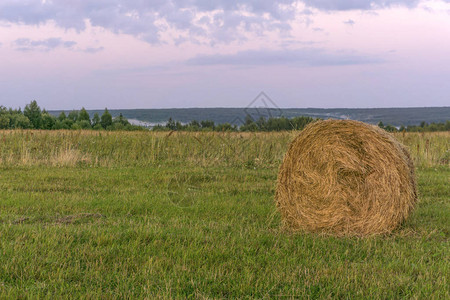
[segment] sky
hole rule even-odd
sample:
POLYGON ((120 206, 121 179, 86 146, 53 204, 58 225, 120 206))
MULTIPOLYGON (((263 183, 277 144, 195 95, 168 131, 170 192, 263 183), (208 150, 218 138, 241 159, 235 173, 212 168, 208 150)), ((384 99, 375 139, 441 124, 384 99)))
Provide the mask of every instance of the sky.
POLYGON ((278 107, 295 108, 317 107, 336 108, 450 106, 450 0, 302 0, 85 0, 0 0, 0 106, 19 108, 34 100, 45 109, 100 109, 210 107, 245 107, 263 90, 278 107))

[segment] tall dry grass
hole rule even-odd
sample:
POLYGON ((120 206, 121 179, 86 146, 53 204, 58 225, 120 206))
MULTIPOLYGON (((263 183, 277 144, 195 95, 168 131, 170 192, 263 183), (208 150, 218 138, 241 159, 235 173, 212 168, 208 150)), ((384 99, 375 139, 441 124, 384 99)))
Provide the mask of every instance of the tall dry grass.
MULTIPOLYGON (((84 131, 64 131, 10 130, 0 132, 0 166, 30 166, 35 165, 68 166, 140 166, 164 164, 185 165, 218 166, 276 167, 280 164, 289 143, 298 133, 294 132, 256 133, 179 132, 106 132, 84 131)), ((415 163, 419 167, 450 166, 450 132, 443 133, 399 133, 394 136, 408 147, 415 163)))
POLYGON ((427 133, 396 133, 394 136, 401 142, 408 147, 411 154, 414 160, 415 165, 421 167, 428 167, 445 166, 450 167, 450 132, 429 132, 427 133))

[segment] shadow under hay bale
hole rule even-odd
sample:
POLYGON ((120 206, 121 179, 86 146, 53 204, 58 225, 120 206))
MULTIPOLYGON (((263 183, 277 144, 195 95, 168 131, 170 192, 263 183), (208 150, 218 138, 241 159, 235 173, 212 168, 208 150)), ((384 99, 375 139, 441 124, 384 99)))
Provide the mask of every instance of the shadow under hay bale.
POLYGON ((307 126, 290 145, 279 171, 277 188, 275 197, 285 225, 291 229, 315 232, 323 232, 340 236, 359 236, 388 233, 400 225, 410 214, 417 200, 414 166, 406 148, 385 131, 377 127, 356 121, 346 120, 328 120, 313 123, 307 126))

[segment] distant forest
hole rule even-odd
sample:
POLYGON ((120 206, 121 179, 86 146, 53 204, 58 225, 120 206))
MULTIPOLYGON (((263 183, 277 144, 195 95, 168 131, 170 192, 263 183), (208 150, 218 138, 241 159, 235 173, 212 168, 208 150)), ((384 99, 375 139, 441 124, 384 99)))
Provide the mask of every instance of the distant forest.
MULTIPOLYGON (((301 116, 324 119, 347 119, 356 120, 371 124, 376 125, 381 121, 385 124, 389 124, 397 128, 415 125, 419 126, 421 122, 432 123, 444 123, 450 119, 450 107, 415 107, 393 108, 329 108, 325 109, 321 108, 283 108, 260 106, 254 105, 250 107, 232 108, 233 107, 201 108, 139 109, 110 109, 109 111, 114 118, 121 114, 133 124, 152 127, 155 125, 165 125, 170 118, 183 124, 187 124, 194 120, 210 120, 217 124, 229 123, 232 125, 242 126, 245 122, 245 118, 249 115, 255 122, 261 117, 267 118, 273 118, 285 117, 289 119, 301 116)), ((96 113, 102 114, 104 110, 87 110, 91 117, 96 113)), ((63 111, 59 110, 48 112, 57 116, 63 111)))
MULTIPOLYGON (((121 113, 117 116, 114 119, 106 107, 102 114, 95 112, 92 119, 85 108, 70 111, 67 115, 63 110, 56 116, 39 107, 35 100, 25 106, 23 111, 20 109, 13 109, 0 106, 0 129, 37 129, 50 130, 67 129, 80 130, 78 129, 107 130, 111 131, 120 130, 149 130, 149 128, 131 124, 121 113)), ((261 116, 257 119, 248 114, 243 122, 240 126, 226 122, 217 124, 211 120, 204 120, 200 121, 194 120, 184 124, 171 118, 163 125, 159 124, 152 127, 153 131, 243 131, 241 132, 302 130, 307 124, 321 119, 308 116, 298 116, 289 118, 285 117, 272 117, 266 118, 261 116)), ((380 121, 377 126, 391 132, 403 131, 410 132, 423 132, 450 131, 450 119, 445 122, 435 123, 420 122, 420 125, 415 125, 401 126, 398 128, 380 121)))
POLYGON ((65 112, 61 112, 57 117, 40 108, 36 101, 32 101, 31 103, 25 106, 24 110, 18 109, 6 108, 0 105, 0 129, 38 129, 47 130, 70 129, 116 130, 146 130, 143 127, 130 124, 129 121, 120 114, 118 117, 113 118, 106 107, 101 116, 96 112, 91 120, 87 111, 83 108, 80 110, 72 110, 66 116, 65 112))
MULTIPOLYGON (((183 131, 231 131, 252 132, 302 130, 307 124, 322 119, 302 116, 290 118, 283 117, 271 118, 260 117, 256 122, 249 114, 245 119, 244 124, 240 126, 224 123, 216 125, 213 121, 192 121, 184 125, 170 118, 168 122, 164 125, 155 125, 152 130, 183 131)), ((427 132, 450 131, 450 119, 444 123, 433 123, 429 124, 424 122, 417 126, 416 125, 402 126, 398 128, 388 124, 386 125, 381 122, 377 123, 379 127, 389 132, 427 132)))

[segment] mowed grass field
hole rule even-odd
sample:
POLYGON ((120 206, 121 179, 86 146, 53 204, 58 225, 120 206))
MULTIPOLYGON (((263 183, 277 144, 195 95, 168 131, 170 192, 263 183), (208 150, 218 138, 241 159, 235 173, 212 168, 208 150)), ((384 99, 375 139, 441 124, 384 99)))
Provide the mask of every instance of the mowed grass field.
POLYGON ((293 233, 283 229, 273 201, 278 168, 289 142, 297 133, 153 133, 58 131, 0 131, 0 298, 269 298, 284 297, 288 298, 409 299, 449 299, 450 249, 450 133, 396 135, 410 148, 416 166, 420 201, 415 211, 404 225, 390 235, 364 238, 340 238, 302 233, 293 233))

